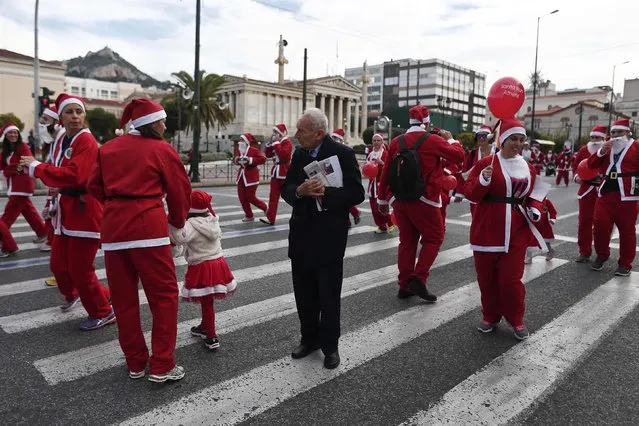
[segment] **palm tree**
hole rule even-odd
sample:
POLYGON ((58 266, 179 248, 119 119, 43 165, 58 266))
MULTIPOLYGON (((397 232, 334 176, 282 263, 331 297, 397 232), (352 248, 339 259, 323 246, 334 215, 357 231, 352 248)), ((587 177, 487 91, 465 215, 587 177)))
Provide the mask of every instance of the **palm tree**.
MULTIPOLYGON (((222 105, 218 102, 218 93, 221 86, 226 82, 223 77, 213 73, 207 74, 201 70, 200 99, 200 120, 208 132, 217 123, 224 128, 233 121, 234 116, 229 108, 221 108, 222 105)), ((183 126, 187 131, 192 128, 193 120, 193 99, 180 99, 183 126)), ((177 79, 181 86, 193 92, 195 85, 195 81, 191 75, 185 71, 176 72, 171 75, 177 79)), ((177 97, 181 93, 176 92, 166 96, 162 99, 162 104, 177 109, 178 100, 177 97)))

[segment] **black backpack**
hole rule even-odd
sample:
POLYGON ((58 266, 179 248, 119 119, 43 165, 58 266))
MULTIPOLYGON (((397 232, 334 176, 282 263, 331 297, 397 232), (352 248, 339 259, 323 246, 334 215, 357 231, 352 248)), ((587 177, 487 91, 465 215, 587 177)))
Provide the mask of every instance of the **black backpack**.
POLYGON ((430 136, 430 133, 424 133, 409 150, 407 149, 404 135, 400 135, 398 140, 400 152, 392 160, 389 167, 389 184, 393 192, 395 199, 402 201, 413 201, 419 199, 423 194, 427 182, 423 179, 419 153, 417 152, 422 143, 430 136))

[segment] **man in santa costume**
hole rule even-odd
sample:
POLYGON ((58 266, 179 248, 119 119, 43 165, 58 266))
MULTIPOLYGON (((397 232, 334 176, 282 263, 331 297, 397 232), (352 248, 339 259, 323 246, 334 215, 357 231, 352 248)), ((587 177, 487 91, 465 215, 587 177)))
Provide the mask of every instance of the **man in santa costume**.
POLYGON ((562 179, 563 179, 567 188, 569 181, 569 174, 572 167, 573 161, 573 157, 572 152, 570 146, 565 146, 563 152, 558 155, 557 160, 557 171, 556 184, 558 187, 562 179))
MULTIPOLYGON (((342 128, 338 128, 333 131, 331 135, 331 139, 337 143, 345 144, 345 132, 342 128)), ((353 220, 356 226, 361 222, 361 213, 357 206, 352 206, 349 211, 349 214, 353 216, 353 220)), ((352 223, 349 218, 349 227, 351 227, 352 223)))
POLYGON ((377 133, 372 136, 372 146, 367 156, 367 162, 377 164, 377 173, 374 179, 369 179, 367 190, 367 196, 368 196, 374 223, 377 225, 376 234, 391 233, 396 229, 389 215, 383 215, 379 210, 377 201, 379 181, 380 180, 384 164, 388 161, 388 150, 385 145, 381 134, 377 133))
POLYGON ((499 135, 501 150, 497 154, 484 158, 476 164, 465 185, 465 196, 471 201, 477 203, 470 230, 470 242, 474 255, 475 265, 481 296, 483 319, 478 326, 478 330, 484 333, 493 332, 503 316, 513 328, 515 337, 520 340, 527 339, 530 335, 523 322, 525 308, 525 288, 522 281, 526 251, 534 237, 542 251, 546 251, 546 245, 541 234, 532 222, 542 219, 543 209, 541 201, 537 201, 536 207, 528 206, 529 197, 535 185, 537 175, 533 166, 520 155, 526 136, 525 127, 515 118, 501 120, 499 135))
POLYGON ((639 145, 631 137, 629 119, 620 119, 614 123, 610 130, 611 139, 603 143, 602 147, 588 159, 588 166, 599 170, 603 177, 603 181, 598 188, 598 198, 595 205, 594 222, 594 244, 597 258, 591 266, 593 270, 601 270, 610 255, 610 242, 613 226, 616 225, 620 235, 620 255, 615 275, 629 277, 636 251, 636 234, 637 202, 639 198, 639 145))
POLYGON ((573 164, 573 178, 576 183, 581 183, 577 193, 579 202, 578 231, 578 237, 579 257, 575 260, 580 263, 588 263, 592 253, 593 225, 595 206, 597 198, 597 192, 596 188, 601 182, 600 176, 588 181, 582 181, 577 174, 577 170, 579 165, 583 160, 587 160, 590 156, 598 151, 602 146, 607 134, 607 127, 602 125, 597 125, 592 130, 590 134, 590 141, 585 145, 581 147, 575 156, 573 164))
POLYGON ((378 199, 379 209, 382 214, 389 214, 389 203, 392 195, 390 170, 398 165, 392 161, 401 151, 400 146, 409 149, 416 145, 422 179, 425 183, 422 196, 415 200, 399 200, 395 194, 396 199, 393 204, 400 240, 398 251, 399 286, 398 297, 404 299, 416 295, 429 302, 434 302, 438 298, 427 290, 426 284, 430 268, 436 258, 444 238, 444 224, 441 212, 442 203, 440 179, 445 175, 441 163, 442 158, 456 164, 463 162, 465 152, 460 143, 453 139, 450 132, 443 130, 437 135, 427 133, 430 123, 429 111, 425 106, 417 105, 409 110, 410 127, 405 134, 394 138, 390 144, 388 160, 384 165, 380 181, 378 199), (421 238, 421 250, 416 264, 417 247, 421 238))
POLYGON ((265 154, 266 158, 273 158, 274 162, 271 173, 269 200, 268 207, 266 213, 266 218, 260 218, 261 222, 271 225, 275 224, 276 217, 281 193, 290 163, 293 150, 293 146, 289 138, 285 124, 281 123, 273 127, 273 134, 270 142, 266 143, 265 154))
POLYGON ((531 163, 534 167, 538 175, 540 175, 545 162, 545 154, 542 152, 538 143, 534 143, 531 156, 531 163))
POLYGON ((174 353, 177 332, 178 290, 175 267, 170 246, 169 227, 180 229, 184 227, 190 206, 191 187, 183 165, 178 154, 162 137, 165 130, 166 114, 162 106, 148 99, 134 99, 125 107, 120 123, 121 130, 130 120, 136 129, 116 138, 101 147, 88 187, 91 194, 104 205, 104 215, 101 224, 102 248, 105 253, 105 265, 119 332, 119 341, 127 362, 130 379, 144 378, 146 367, 150 363, 149 380, 155 382, 175 381, 184 377, 184 369, 176 364, 174 353), (151 357, 142 331, 137 281, 141 281, 153 318, 151 341, 152 351, 151 357), (168 218, 164 208, 164 198, 168 209, 168 218))
POLYGON ((240 136, 240 140, 238 144, 238 150, 234 159, 234 163, 239 166, 236 181, 239 200, 246 216, 241 220, 244 222, 251 222, 255 220, 252 210, 251 205, 255 206, 266 213, 267 207, 265 202, 256 197, 256 193, 259 182, 259 165, 266 163, 266 158, 258 148, 251 145, 257 145, 257 141, 251 133, 245 133, 240 136))

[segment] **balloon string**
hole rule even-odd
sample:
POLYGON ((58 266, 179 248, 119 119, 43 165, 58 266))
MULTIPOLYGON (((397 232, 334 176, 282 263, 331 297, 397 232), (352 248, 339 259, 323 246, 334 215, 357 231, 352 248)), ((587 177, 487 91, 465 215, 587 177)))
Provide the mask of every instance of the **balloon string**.
POLYGON ((491 162, 491 167, 493 166, 496 154, 497 154, 497 150, 501 149, 500 148, 500 142, 501 124, 501 120, 498 120, 496 125, 494 129, 493 128, 493 133, 495 136, 494 141, 495 139, 495 152, 492 157, 491 162))

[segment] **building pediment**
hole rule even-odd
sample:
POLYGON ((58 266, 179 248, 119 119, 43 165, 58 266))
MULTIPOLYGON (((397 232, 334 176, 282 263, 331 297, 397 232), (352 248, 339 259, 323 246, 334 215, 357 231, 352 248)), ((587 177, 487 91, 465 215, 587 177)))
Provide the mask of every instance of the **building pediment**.
POLYGON ((351 91, 356 94, 361 94, 361 89, 344 78, 340 76, 330 76, 328 77, 324 77, 311 80, 309 83, 316 86, 322 87, 335 88, 343 90, 351 91))

